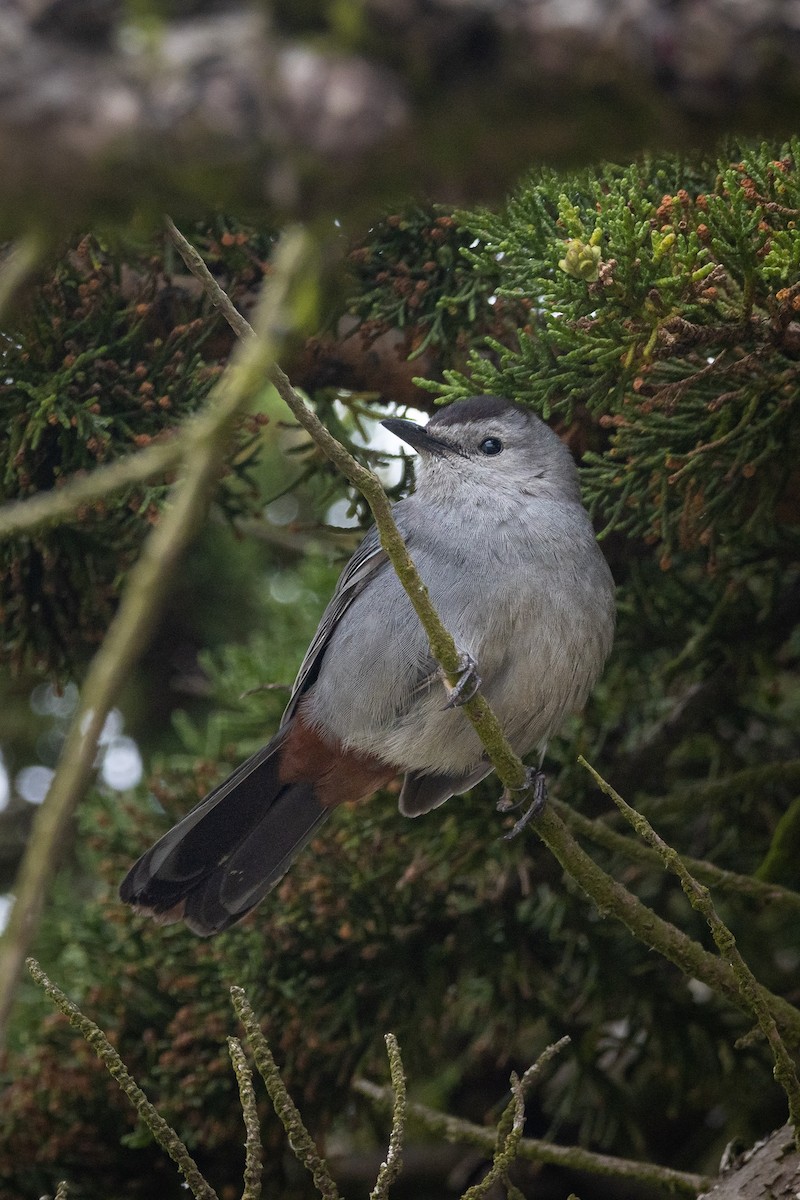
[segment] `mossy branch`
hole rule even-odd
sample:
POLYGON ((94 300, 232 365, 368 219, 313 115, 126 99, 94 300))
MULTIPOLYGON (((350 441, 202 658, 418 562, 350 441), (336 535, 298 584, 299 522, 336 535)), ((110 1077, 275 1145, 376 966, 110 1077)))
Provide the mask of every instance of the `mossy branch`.
POLYGON ((188 1150, 177 1134, 160 1115, 130 1074, 122 1060, 101 1029, 80 1011, 74 1003, 52 982, 33 958, 27 958, 26 964, 34 980, 92 1048, 121 1089, 154 1139, 171 1157, 185 1178, 187 1186, 196 1200, 218 1200, 217 1194, 204 1178, 188 1150))
POLYGON ((234 986, 230 990, 234 1009, 245 1030, 257 1068, 266 1086, 276 1113, 281 1121, 287 1134, 291 1148, 298 1160, 311 1174, 318 1191, 323 1200, 339 1200, 339 1194, 331 1175, 284 1084, 264 1034, 242 988, 234 986))
MULTIPOLYGON (((749 1012, 731 968, 656 914, 605 872, 584 852, 552 807, 546 808, 530 823, 564 869, 605 914, 614 915, 641 941, 673 962, 688 976, 697 978, 749 1012)), ((361 466, 328 431, 292 387, 287 375, 275 364, 269 378, 298 421, 319 448, 366 499, 374 517, 382 545, 412 603, 429 640, 431 652, 452 685, 459 676, 459 656, 456 643, 439 618, 392 517, 390 502, 376 474, 361 466)), ((472 723, 502 784, 508 789, 520 789, 526 778, 524 765, 509 744, 498 721, 480 691, 462 709, 472 723)), ((219 288, 203 261, 173 224, 168 232, 190 271, 197 277, 230 321, 227 308, 217 295, 219 288)), ((783 1033, 794 1045, 800 1045, 800 1012, 785 1001, 761 988, 764 999, 783 1033)), ((239 313, 233 330, 248 342, 253 332, 239 313)))
POLYGON ((13 501, 0 509, 0 538, 30 533, 44 526, 64 521, 82 505, 96 501, 113 493, 161 476, 180 462, 185 452, 183 439, 179 436, 166 441, 158 442, 114 462, 98 467, 85 475, 75 475, 61 486, 25 499, 13 501))
MULTIPOLYGON (((697 879, 720 890, 746 897, 759 904, 785 908, 790 911, 800 909, 800 893, 785 887, 750 876, 727 870, 707 861, 683 856, 683 862, 697 879)), ((610 851, 624 855, 628 859, 648 866, 661 865, 662 861, 658 851, 612 828, 601 818, 591 819, 566 803, 550 796, 549 803, 572 832, 610 851)))
MULTIPOLYGON (((640 1162, 592 1152, 579 1147, 560 1146, 540 1139, 520 1138, 516 1145, 515 1156, 528 1161, 550 1164, 599 1176, 642 1182, 692 1197, 712 1184, 707 1178, 650 1163, 640 1162)), ((483 1126, 443 1113, 415 1101, 407 1101, 407 1116, 415 1119, 430 1133, 454 1144, 468 1144, 494 1156, 497 1149, 498 1130, 483 1126)), ((395 1102, 392 1088, 377 1085, 359 1077, 353 1083, 353 1089, 382 1108, 390 1108, 395 1102)), ((521 1082, 524 1090, 527 1071, 521 1082)), ((510 1107, 513 1114, 515 1101, 510 1107)))
POLYGON ((391 1085, 394 1097, 392 1116, 392 1125, 386 1159, 380 1167, 375 1187, 370 1194, 370 1200, 386 1200, 391 1185, 398 1176, 402 1168, 402 1147, 404 1137, 407 1105, 406 1080, 398 1043, 394 1034, 388 1033, 385 1037, 390 1069, 391 1085))
POLYGON ((236 1076, 246 1133, 245 1152, 244 1185, 242 1200, 260 1200, 263 1163, 263 1150, 252 1075, 239 1039, 228 1037, 228 1045, 232 1066, 236 1076))
POLYGON ((512 1099, 502 1115, 498 1125, 491 1168, 481 1181, 463 1193, 461 1200, 479 1200, 490 1192, 498 1182, 502 1182, 518 1153, 524 1127, 525 1111, 524 1095, 520 1080, 516 1074, 512 1073, 510 1080, 512 1099))
MULTIPOLYGON (((479 1200, 498 1179, 506 1184, 510 1195, 518 1194, 505 1177, 514 1158, 552 1164, 597 1175, 631 1180, 691 1196, 711 1186, 707 1178, 675 1170, 522 1137, 525 1097, 532 1082, 570 1039, 566 1036, 547 1048, 521 1078, 511 1075, 512 1098, 494 1131, 407 1100, 405 1079, 397 1040, 390 1034, 386 1036, 392 1086, 380 1087, 359 1078, 352 1083, 355 1090, 394 1113, 387 1160, 382 1165, 370 1200, 384 1200, 401 1167, 400 1150, 408 1115, 414 1117, 430 1132, 452 1143, 474 1145, 492 1156, 492 1167, 482 1182, 466 1192, 462 1200, 479 1200)), ((196 1200, 217 1200, 216 1192, 204 1178, 183 1142, 148 1100, 101 1029, 52 982, 33 958, 26 961, 33 979, 94 1050, 154 1138, 178 1166, 196 1200)), ((263 1033, 242 988, 229 989, 235 1011, 244 1028, 259 1071, 297 1159, 309 1170, 322 1200, 339 1200, 339 1193, 329 1171, 286 1088, 263 1033)), ((262 1150, 252 1077, 239 1039, 228 1037, 229 1052, 238 1083, 247 1136, 243 1200, 259 1200, 261 1190, 262 1150)), ((66 1185, 60 1185, 58 1195, 66 1196, 66 1185)))
MULTIPOLYGON (((705 949, 675 926, 657 915, 621 884, 601 869, 579 845, 552 806, 547 806, 535 820, 536 831, 565 870, 594 902, 602 915, 612 915, 621 921, 636 938, 675 964, 688 978, 696 978, 749 1014, 752 1010, 742 996, 737 979, 729 964, 705 949)), ((800 1046, 800 1010, 759 984, 759 991, 783 1035, 792 1046, 800 1046)))
POLYGON ((665 842, 642 814, 629 805, 599 773, 581 756, 578 760, 589 772, 602 791, 609 796, 642 839, 658 852, 665 868, 677 876, 692 907, 705 917, 720 954, 732 971, 744 1002, 754 1015, 769 1045, 775 1062, 774 1076, 787 1095, 790 1119, 795 1135, 795 1145, 800 1151, 800 1083, 792 1060, 782 1039, 768 1001, 769 994, 758 983, 737 947, 734 935, 717 913, 707 888, 694 878, 676 851, 665 842))
POLYGON ((129 577, 118 609, 102 645, 92 660, 49 792, 38 812, 15 887, 15 902, 0 948, 0 1044, 24 961, 36 929, 46 893, 74 810, 93 772, 98 739, 111 706, 148 638, 177 566, 204 514, 211 491, 220 473, 236 417, 261 389, 279 338, 290 324, 294 292, 306 261, 307 243, 298 231, 284 237, 257 311, 257 336, 241 344, 212 391, 204 409, 187 423, 181 433, 182 472, 172 492, 172 502, 147 540, 129 577))

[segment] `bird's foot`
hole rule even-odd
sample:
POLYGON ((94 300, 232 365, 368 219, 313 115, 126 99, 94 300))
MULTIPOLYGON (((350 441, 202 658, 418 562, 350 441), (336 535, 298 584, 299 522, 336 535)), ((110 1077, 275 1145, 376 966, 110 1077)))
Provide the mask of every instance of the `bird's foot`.
POLYGON ((525 783, 519 788, 513 789, 506 788, 497 804, 497 812, 506 813, 522 806, 529 797, 531 801, 529 805, 516 822, 510 831, 504 834, 504 840, 510 840, 517 836, 528 824, 536 816, 543 810, 547 797, 546 776, 541 769, 529 767, 526 771, 525 783), (514 795, 520 797, 515 800, 514 795))
POLYGON ((473 698, 477 693, 482 681, 478 672, 477 663, 473 657, 466 651, 460 651, 459 658, 458 682, 452 687, 443 676, 443 682, 448 698, 446 703, 441 711, 461 706, 473 698))

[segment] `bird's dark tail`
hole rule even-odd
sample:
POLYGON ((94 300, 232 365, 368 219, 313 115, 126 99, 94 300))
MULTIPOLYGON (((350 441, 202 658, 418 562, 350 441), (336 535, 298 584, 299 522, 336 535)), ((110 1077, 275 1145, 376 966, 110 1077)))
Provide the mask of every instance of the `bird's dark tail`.
POLYGON ((182 920, 198 935, 207 936, 226 930, 252 909, 287 871, 296 856, 321 826, 330 811, 318 801, 311 782, 280 783, 278 775, 283 734, 279 734, 272 742, 251 757, 195 807, 136 862, 120 885, 120 899, 166 923, 182 920))

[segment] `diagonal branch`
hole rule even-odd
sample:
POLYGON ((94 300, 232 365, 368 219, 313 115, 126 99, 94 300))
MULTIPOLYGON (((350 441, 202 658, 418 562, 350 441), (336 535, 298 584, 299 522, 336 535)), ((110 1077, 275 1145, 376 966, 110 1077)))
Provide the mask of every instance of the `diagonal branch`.
MULTIPOLYGON (((605 873, 583 850, 551 805, 532 819, 533 828, 564 869, 604 913, 617 917, 639 941, 662 954, 689 976, 697 978, 747 1012, 749 1008, 741 994, 735 975, 730 966, 653 912, 622 885, 605 873)), ((317 445, 365 497, 374 516, 382 544, 415 609, 429 639, 432 653, 452 684, 457 680, 459 661, 454 639, 443 625, 418 574, 392 516, 390 503, 375 473, 361 466, 336 440, 294 390, 285 373, 275 363, 269 377, 293 414, 317 445)), ((480 692, 463 705, 463 710, 472 723, 501 782, 507 788, 518 789, 525 781, 525 768, 508 743, 497 719, 480 692)), ((170 237, 189 268, 240 337, 250 341, 252 329, 231 304, 219 296, 220 289, 204 262, 170 221, 168 228, 170 237)), ((785 1038, 793 1045, 800 1045, 800 1012, 786 1001, 761 987, 760 993, 785 1038)))
POLYGON ((186 1186, 197 1200, 218 1200, 217 1194, 204 1178, 186 1146, 175 1131, 162 1117, 130 1074, 121 1058, 104 1033, 91 1019, 83 1015, 76 1005, 50 980, 35 959, 29 958, 26 964, 34 980, 92 1048, 101 1060, 157 1143, 169 1154, 184 1176, 186 1186))
POLYGON ((634 829, 659 854, 665 868, 677 876, 691 905, 705 917, 720 954, 730 966, 736 978, 742 999, 756 1019, 770 1047, 775 1062, 774 1077, 783 1088, 788 1100, 790 1120, 795 1132, 795 1147, 800 1151, 800 1084, 794 1064, 780 1035, 774 1016, 766 1002, 762 989, 739 951, 733 934, 718 915, 707 888, 694 878, 676 851, 663 840, 643 815, 629 805, 581 756, 578 760, 590 773, 601 790, 611 798, 634 829))
MULTIPOLYGON (((789 910, 800 910, 800 893, 775 883, 767 882, 750 875, 745 875, 720 867, 714 863, 682 855, 682 860, 698 880, 721 891, 729 891, 738 896, 748 897, 758 904, 779 906, 789 910)), ((650 866, 662 866, 662 859, 656 850, 614 829, 602 817, 591 819, 565 802, 549 797, 549 803, 571 831, 610 851, 621 854, 629 860, 650 866)))
POLYGON ((275 265, 259 305, 256 324, 258 335, 241 344, 209 397, 206 407, 186 424, 181 436, 183 466, 181 475, 172 492, 172 502, 145 543, 142 554, 130 573, 120 605, 103 643, 91 663, 50 790, 37 815, 15 889, 15 903, 0 948, 0 1044, 26 954, 34 936, 46 894, 73 812, 91 776, 99 737, 107 715, 127 675, 147 641, 175 569, 205 513, 209 497, 222 468, 235 419, 261 388, 278 340, 290 324, 290 311, 296 300, 293 293, 306 259, 306 240, 297 232, 285 236, 275 260, 275 265))

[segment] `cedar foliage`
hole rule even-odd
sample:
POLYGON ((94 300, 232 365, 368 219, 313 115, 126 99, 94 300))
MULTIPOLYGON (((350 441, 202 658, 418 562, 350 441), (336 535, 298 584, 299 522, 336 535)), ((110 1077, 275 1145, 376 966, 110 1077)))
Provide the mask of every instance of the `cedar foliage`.
MULTIPOLYGON (((582 478, 619 586, 619 630, 612 660, 587 709, 548 750, 552 794, 617 829, 617 821, 574 762, 581 752, 684 853, 797 889, 798 681, 797 387, 800 346, 800 168, 794 145, 729 148, 713 162, 651 161, 566 175, 543 171, 527 179, 498 213, 396 212, 354 250, 347 311, 358 318, 365 359, 399 328, 406 354, 425 351, 428 394, 439 402, 482 391, 514 395, 563 429, 583 464, 582 478)), ((742 1017, 596 915, 530 835, 506 844, 491 781, 419 822, 402 821, 391 797, 339 812, 264 906, 214 944, 198 942, 181 929, 157 930, 120 910, 113 888, 133 855, 167 824, 153 806, 94 798, 83 813, 78 859, 60 887, 36 954, 102 1026, 215 1180, 237 1178, 240 1120, 220 1023, 228 983, 241 983, 252 997, 293 1095, 319 1132, 340 1124, 354 1070, 380 1072, 385 1030, 398 1034, 409 1074, 451 1110, 481 1121, 507 1073, 568 1032, 574 1049, 531 1107, 529 1131, 714 1174, 721 1149, 735 1135, 749 1142, 783 1119, 766 1051, 742 1017), (70 893, 81 880, 80 907, 70 893)), ((135 1160, 115 1146, 139 1144, 123 1105, 57 1017, 38 1028, 41 1004, 31 999, 5 1070, 0 1195, 33 1194, 68 1172, 77 1196, 179 1194, 146 1145, 135 1160), (73 1122, 77 1078, 81 1079, 82 1126, 73 1122)), ((158 765, 150 789, 173 819, 262 740, 277 721, 282 701, 257 685, 290 678, 336 572, 314 558, 294 568, 301 600, 291 607, 263 595, 263 635, 206 657, 215 710, 210 721, 179 721, 184 751, 158 765)), ((731 889, 716 899, 761 983, 793 1000, 800 947, 796 906, 756 903, 731 889)), ((599 861, 657 911, 703 941, 708 934, 660 869, 590 846, 599 861)), ((327 390, 315 396, 353 437, 365 408, 393 398, 327 390)), ((282 1195, 302 1194, 302 1185, 281 1181, 282 1195)))

